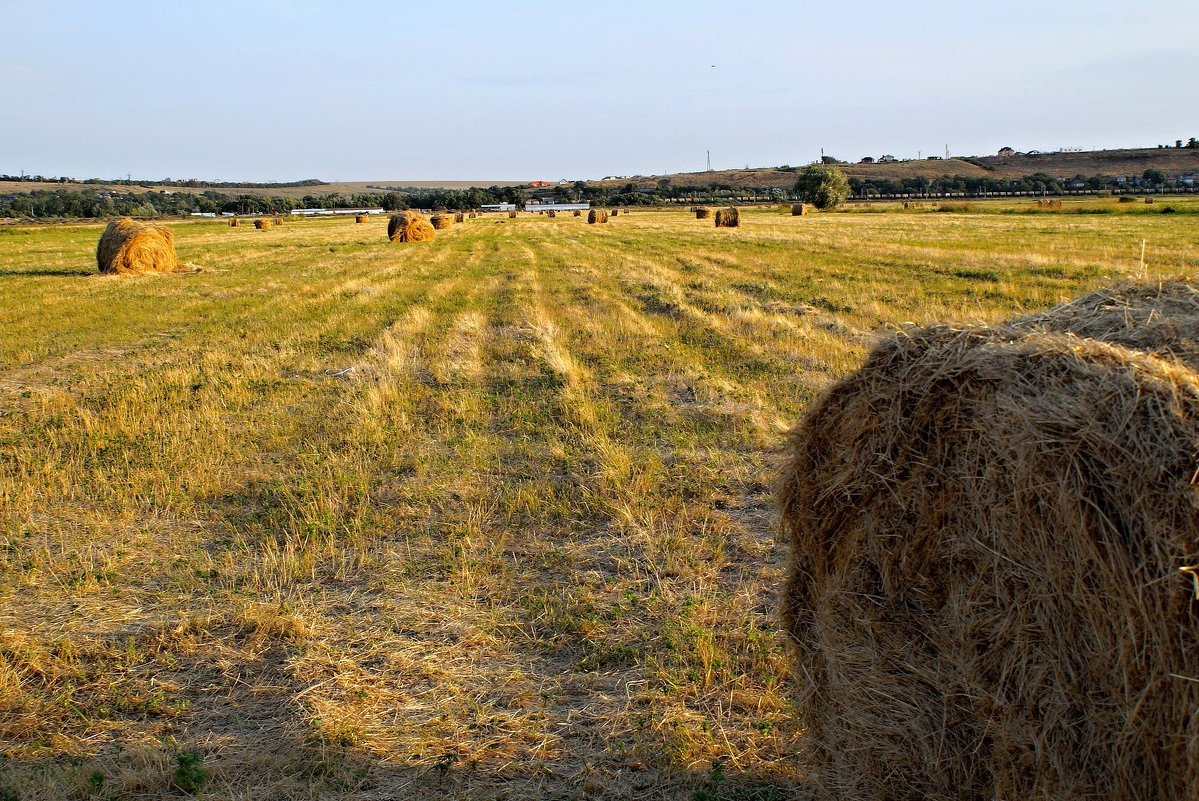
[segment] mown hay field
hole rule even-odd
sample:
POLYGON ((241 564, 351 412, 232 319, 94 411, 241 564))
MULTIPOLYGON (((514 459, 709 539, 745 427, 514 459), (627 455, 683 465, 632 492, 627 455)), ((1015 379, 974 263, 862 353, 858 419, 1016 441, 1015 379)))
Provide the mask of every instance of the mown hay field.
POLYGON ((940 319, 995 321, 1046 308, 1113 279, 1139 276, 1142 239, 1148 277, 1194 273, 1199 250, 1192 214, 823 214, 793 219, 789 209, 743 210, 740 229, 717 229, 684 210, 643 212, 594 227, 575 217, 484 215, 421 243, 388 244, 385 218, 292 221, 268 235, 219 221, 170 223, 179 259, 201 271, 155 276, 97 276, 93 258, 103 224, 0 228, 0 791, 4 798, 153 798, 194 791, 211 798, 792 798, 810 790, 796 763, 804 728, 776 609, 786 560, 768 489, 785 430, 829 383, 859 365, 876 331, 940 319))

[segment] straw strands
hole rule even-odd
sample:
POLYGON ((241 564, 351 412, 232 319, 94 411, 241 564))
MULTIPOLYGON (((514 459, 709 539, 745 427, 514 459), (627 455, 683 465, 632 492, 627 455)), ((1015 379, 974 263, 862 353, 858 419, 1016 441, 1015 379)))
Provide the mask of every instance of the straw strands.
POLYGON ((388 237, 391 242, 415 242, 432 240, 435 236, 434 227, 417 211, 405 211, 393 215, 389 218, 388 229, 388 237))
POLYGON ((179 267, 172 231, 163 226, 136 222, 128 217, 109 223, 100 238, 96 253, 98 268, 101 273, 123 274, 156 272, 161 273, 177 271, 179 267))
POLYGON ((800 699, 809 738, 806 760, 828 792, 844 799, 1093 799, 1191 801, 1199 781, 1199 603, 1190 569, 1199 564, 1199 491, 1194 482, 1199 435, 1199 292, 1189 283, 1122 285, 1005 325, 969 328, 939 326, 895 332, 877 346, 861 369, 832 388, 790 436, 790 456, 778 488, 782 522, 793 549, 783 614, 799 665, 800 699))
POLYGON ((740 220, 739 210, 735 207, 728 207, 730 208, 717 210, 715 214, 715 227, 738 227, 740 220))

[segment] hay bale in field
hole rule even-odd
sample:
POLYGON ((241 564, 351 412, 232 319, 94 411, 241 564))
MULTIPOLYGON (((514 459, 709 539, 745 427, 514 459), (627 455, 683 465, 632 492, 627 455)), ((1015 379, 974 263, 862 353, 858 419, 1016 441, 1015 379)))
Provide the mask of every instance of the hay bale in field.
POLYGON ((735 207, 728 207, 730 208, 717 210, 715 216, 715 227, 738 227, 740 220, 739 209, 735 207))
POLYGON ((164 226, 137 222, 129 218, 123 218, 109 223, 100 237, 96 253, 98 268, 101 273, 123 274, 156 272, 160 273, 173 272, 180 268, 173 242, 173 233, 164 226))
POLYGON ((601 209, 591 209, 589 211, 587 220, 589 224, 602 224, 608 222, 608 212, 601 209))
POLYGON ((612 209, 610 213, 611 217, 619 216, 621 210, 617 209, 612 209))
POLYGON ((697 207, 695 210, 695 215, 696 219, 708 219, 712 217, 712 211, 710 208, 702 207, 697 207))
POLYGON ((454 223, 463 223, 466 219, 466 215, 462 212, 456 212, 454 215, 454 223))
POLYGON ((576 217, 580 217, 582 213, 580 209, 576 209, 574 210, 573 211, 573 216, 576 217))
POLYGON ((1154 204, 1155 200, 1151 197, 1146 197, 1144 202, 1146 203, 1144 204, 1154 204))
POLYGON ((806 761, 833 797, 869 801, 908 799, 1087 799, 1192 801, 1199 782, 1199 579, 1184 571, 1199 564, 1199 490, 1193 482, 1199 436, 1199 292, 1192 284, 1119 286, 997 327, 908 329, 886 336, 860 370, 833 387, 793 433, 777 497, 792 556, 782 613, 799 663, 799 701, 808 731, 806 761))
POLYGON ((471 211, 468 215, 469 219, 476 219, 478 215, 475 211, 471 211))
POLYGON ((448 214, 436 214, 431 217, 429 221, 434 229, 440 230, 449 228, 453 222, 453 218, 448 214))
POLYGON ((272 224, 275 226, 281 226, 285 223, 283 217, 279 216, 274 216, 272 219, 272 224))
POLYGON ((356 214, 354 219, 356 224, 362 224, 367 221, 369 215, 363 214, 356 214))
POLYGON ((388 229, 388 237, 391 242, 415 242, 432 240, 435 236, 434 227, 417 211, 405 211, 393 215, 389 218, 388 229))
POLYGON ((517 215, 517 211, 513 210, 508 213, 509 219, 516 219, 518 215, 517 215))
POLYGON ((260 230, 266 229, 268 226, 268 221, 263 218, 259 218, 254 220, 254 225, 255 229, 260 230))
POLYGON ((548 218, 555 218, 556 216, 556 211, 554 210, 549 210, 545 212, 545 214, 548 218))
POLYGON ((799 203, 791 205, 791 216, 809 216, 809 207, 803 203, 799 203))
POLYGON ((239 223, 238 218, 234 217, 230 219, 229 224, 230 227, 238 227, 239 223))

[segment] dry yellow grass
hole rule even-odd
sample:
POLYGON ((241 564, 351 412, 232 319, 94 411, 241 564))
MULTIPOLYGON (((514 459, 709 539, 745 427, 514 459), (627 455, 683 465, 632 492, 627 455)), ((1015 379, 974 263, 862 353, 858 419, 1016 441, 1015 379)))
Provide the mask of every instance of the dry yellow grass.
POLYGON ((1133 214, 820 214, 798 225, 783 212, 746 210, 734 237, 676 211, 640 211, 617 226, 550 225, 529 215, 464 226, 417 248, 390 247, 368 229, 337 219, 294 220, 270 237, 231 237, 220 220, 171 224, 180 257, 206 269, 167 280, 106 281, 87 274, 101 225, 0 227, 0 709, 1 790, 28 801, 69 797, 161 798, 199 769, 205 798, 691 798, 803 798, 809 788, 796 766, 804 728, 776 611, 785 562, 766 485, 782 434, 820 390, 859 365, 875 333, 908 322, 969 318, 993 321, 1040 309, 1118 276, 1138 274, 1142 238, 1149 275, 1180 273, 1199 261, 1190 215, 1133 214))

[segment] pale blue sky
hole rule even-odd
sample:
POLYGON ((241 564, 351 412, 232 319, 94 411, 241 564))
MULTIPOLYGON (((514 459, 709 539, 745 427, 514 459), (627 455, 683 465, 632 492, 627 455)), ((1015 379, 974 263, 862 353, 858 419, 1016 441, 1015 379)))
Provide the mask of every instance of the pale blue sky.
POLYGON ((1092 0, 1088 2, 807 2, 672 0, 661 2, 413 2, 99 3, 0 1, 0 171, 88 177, 201 178, 222 180, 569 179, 703 169, 707 149, 716 168, 807 163, 824 152, 847 159, 882 155, 985 154, 1007 145, 1022 149, 1141 147, 1199 135, 1199 4, 1190 0, 1092 0))

